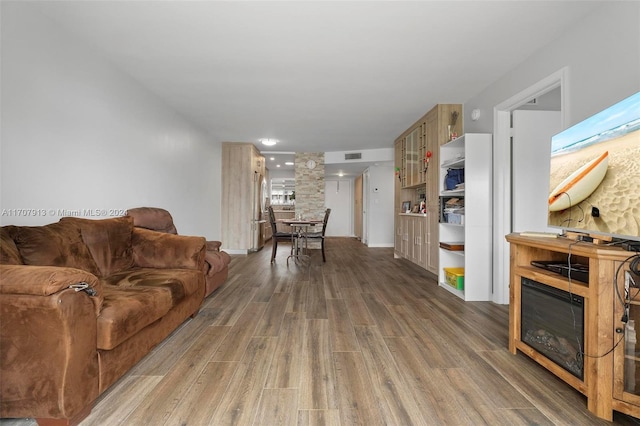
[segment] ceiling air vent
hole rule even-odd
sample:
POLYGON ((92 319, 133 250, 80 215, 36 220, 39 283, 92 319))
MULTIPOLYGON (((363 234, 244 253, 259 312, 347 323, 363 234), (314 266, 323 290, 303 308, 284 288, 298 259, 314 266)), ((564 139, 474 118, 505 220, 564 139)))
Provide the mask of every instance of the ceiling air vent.
POLYGON ((344 159, 347 160, 358 160, 362 158, 362 154, 360 153, 346 153, 344 159))

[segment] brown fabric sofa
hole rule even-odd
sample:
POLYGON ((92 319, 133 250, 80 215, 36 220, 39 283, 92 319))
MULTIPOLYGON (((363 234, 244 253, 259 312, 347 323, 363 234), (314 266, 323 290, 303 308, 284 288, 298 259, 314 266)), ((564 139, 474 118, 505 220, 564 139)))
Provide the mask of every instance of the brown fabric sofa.
MULTIPOLYGON (((207 241, 204 268, 206 286, 205 295, 205 299, 207 297, 220 286, 224 283, 228 276, 228 266, 231 259, 228 253, 220 250, 221 245, 221 241, 207 241)), ((171 214, 165 209, 154 207, 139 207, 128 209, 127 215, 133 217, 134 226, 166 233, 177 234, 177 230, 174 224, 171 214)))
POLYGON ((167 234, 134 227, 132 217, 124 217, 101 220, 63 218, 59 222, 43 226, 3 226, 0 231, 0 418, 35 417, 42 424, 76 424, 90 412, 94 400, 190 316, 196 315, 204 299, 205 285, 203 270, 206 247, 204 238, 167 234))

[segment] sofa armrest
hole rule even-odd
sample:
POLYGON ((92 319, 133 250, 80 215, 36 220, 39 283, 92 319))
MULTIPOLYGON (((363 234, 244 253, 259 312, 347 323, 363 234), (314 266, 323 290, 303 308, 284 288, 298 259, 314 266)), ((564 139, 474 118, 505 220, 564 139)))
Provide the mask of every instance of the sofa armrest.
POLYGON ((207 251, 205 258, 205 262, 207 266, 205 269, 205 275, 212 276, 228 267, 228 265, 230 262, 230 257, 227 252, 221 251, 207 251))
POLYGON ((206 243, 204 237, 178 235, 163 233, 142 228, 134 228, 132 237, 133 257, 134 266, 150 268, 171 269, 175 268, 182 269, 190 269, 203 270, 206 250, 206 243))
POLYGON ((86 280, 91 278, 74 270, 68 275, 61 267, 59 271, 46 271, 35 266, 23 266, 23 272, 5 266, 1 268, 0 316, 2 323, 0 331, 0 417, 34 417, 58 419, 72 418, 86 410, 99 394, 99 374, 97 348, 97 322, 94 299, 85 292, 65 287, 78 279, 86 280), (23 276, 28 271, 41 278, 36 280, 23 276))
POLYGON ((50 296, 68 288, 72 288, 76 291, 84 290, 91 298, 97 316, 100 311, 103 300, 102 284, 96 276, 88 272, 79 269, 67 267, 23 265, 0 265, 0 294, 32 296, 50 296))
POLYGON ((221 243, 222 245, 221 241, 207 241, 206 243, 207 251, 220 251, 221 243))

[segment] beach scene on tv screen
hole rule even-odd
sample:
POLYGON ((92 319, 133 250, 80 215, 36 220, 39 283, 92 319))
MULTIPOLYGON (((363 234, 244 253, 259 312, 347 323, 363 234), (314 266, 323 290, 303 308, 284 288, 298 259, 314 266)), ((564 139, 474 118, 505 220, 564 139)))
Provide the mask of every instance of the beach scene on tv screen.
POLYGON ((558 227, 623 237, 627 236, 636 239, 640 237, 640 91, 634 95, 612 106, 553 137, 550 165, 549 225, 558 227))

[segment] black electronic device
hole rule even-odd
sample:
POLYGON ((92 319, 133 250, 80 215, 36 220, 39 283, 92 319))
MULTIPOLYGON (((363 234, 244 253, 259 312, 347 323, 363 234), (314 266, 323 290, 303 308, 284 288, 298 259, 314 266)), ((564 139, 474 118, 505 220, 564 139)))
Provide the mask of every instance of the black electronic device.
POLYGON ((640 242, 628 241, 630 242, 625 242, 621 244, 622 248, 628 251, 635 252, 640 252, 640 242))
POLYGON ((585 283, 589 284, 589 269, 588 265, 577 263, 568 264, 570 263, 554 260, 552 261, 532 261, 531 265, 559 274, 565 277, 585 283))

